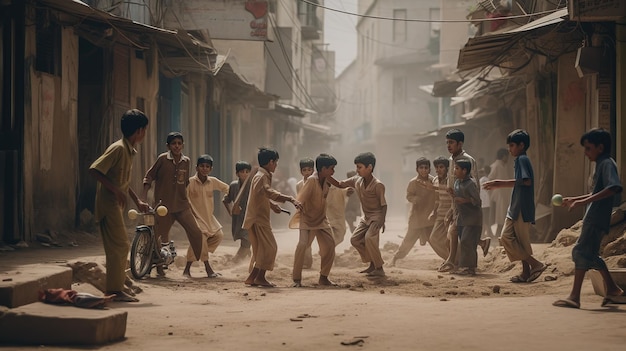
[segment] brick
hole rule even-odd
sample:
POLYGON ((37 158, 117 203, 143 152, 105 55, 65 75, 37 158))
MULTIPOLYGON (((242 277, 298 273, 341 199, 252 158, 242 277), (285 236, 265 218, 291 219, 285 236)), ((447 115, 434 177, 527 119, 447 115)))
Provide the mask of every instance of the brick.
POLYGON ((0 305, 13 308, 33 303, 38 301, 38 291, 50 288, 56 288, 71 289, 72 280, 73 276, 71 268, 54 265, 36 264, 20 266, 17 270, 4 273, 1 275, 2 279, 0 282, 0 305))
POLYGON ((107 343, 124 339, 125 335, 127 319, 127 312, 113 309, 85 309, 72 306, 66 306, 54 305, 38 302, 12 309, 6 309, 0 312, 0 343, 39 345, 93 345, 107 343))

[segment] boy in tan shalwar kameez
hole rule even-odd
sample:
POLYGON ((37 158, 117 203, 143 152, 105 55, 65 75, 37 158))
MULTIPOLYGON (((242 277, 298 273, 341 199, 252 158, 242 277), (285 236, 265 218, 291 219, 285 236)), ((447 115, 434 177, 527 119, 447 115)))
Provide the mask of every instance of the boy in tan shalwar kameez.
POLYGON ((243 228, 248 230, 252 251, 250 266, 250 274, 245 281, 247 285, 267 287, 276 286, 265 279, 266 270, 273 271, 277 250, 277 244, 271 228, 270 217, 270 208, 277 213, 281 212, 280 207, 269 200, 285 203, 283 202, 290 201, 296 208, 301 209, 301 204, 291 196, 285 195, 271 188, 272 174, 276 169, 279 157, 277 150, 265 148, 260 148, 258 154, 258 160, 260 167, 250 182, 250 188, 243 228))

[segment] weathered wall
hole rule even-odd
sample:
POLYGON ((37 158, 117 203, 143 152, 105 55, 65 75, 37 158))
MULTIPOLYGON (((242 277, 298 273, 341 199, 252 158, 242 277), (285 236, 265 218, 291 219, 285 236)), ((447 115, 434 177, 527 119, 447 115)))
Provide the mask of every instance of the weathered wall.
MULTIPOLYGON (((560 56, 558 66, 558 79, 555 134, 554 170, 553 191, 568 196, 576 196, 590 192, 588 185, 588 166, 580 142, 580 136, 588 129, 589 104, 587 98, 589 91, 587 78, 579 78, 575 70, 575 53, 560 56)), ((583 207, 568 212, 565 208, 558 208, 553 211, 553 232, 563 228, 569 227, 581 218, 583 214, 583 207)))
POLYGON ((35 27, 27 25, 25 58, 27 82, 26 87, 24 144, 25 240, 31 240, 34 234, 49 228, 55 230, 73 228, 76 202, 76 190, 78 181, 77 168, 78 164, 77 153, 77 111, 78 39, 71 28, 62 28, 61 77, 35 71, 35 27))

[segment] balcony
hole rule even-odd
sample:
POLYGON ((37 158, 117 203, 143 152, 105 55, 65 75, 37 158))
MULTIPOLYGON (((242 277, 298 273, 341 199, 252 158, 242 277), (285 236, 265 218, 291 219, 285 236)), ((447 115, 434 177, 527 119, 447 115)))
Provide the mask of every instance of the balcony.
POLYGON ((298 2, 298 18, 300 22, 301 26, 301 34, 303 40, 313 40, 320 39, 323 28, 323 21, 318 17, 316 12, 317 8, 316 6, 306 3, 302 2, 298 2))

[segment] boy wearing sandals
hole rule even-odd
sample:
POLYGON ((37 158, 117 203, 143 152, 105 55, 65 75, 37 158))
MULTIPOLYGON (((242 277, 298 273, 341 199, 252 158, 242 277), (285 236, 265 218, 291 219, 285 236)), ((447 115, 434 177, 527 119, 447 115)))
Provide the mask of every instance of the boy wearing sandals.
MULTIPOLYGON (((203 227, 203 231, 204 237, 200 259, 204 264, 207 275, 210 278, 219 277, 219 273, 214 272, 209 262, 209 253, 214 253, 221 242, 224 236, 221 225, 214 215, 214 192, 218 191, 224 194, 228 193, 229 185, 215 177, 209 176, 212 170, 214 160, 210 155, 206 154, 200 156, 197 161, 196 174, 189 179, 189 183, 187 187, 187 194, 193 211, 199 226, 203 227)), ((183 274, 186 277, 191 277, 190 270, 192 263, 198 260, 190 246, 186 254, 187 262, 183 274)))
POLYGON ((562 206, 570 210, 579 206, 588 205, 584 218, 580 236, 572 250, 572 258, 575 264, 575 270, 573 286, 570 295, 566 298, 555 301, 552 305, 560 307, 580 308, 580 297, 581 287, 587 270, 592 269, 598 270, 603 277, 606 288, 606 295, 602 302, 602 306, 613 302, 622 303, 626 298, 622 289, 613 280, 604 261, 599 255, 600 246, 602 238, 609 231, 614 195, 622 192, 622 186, 618 175, 616 162, 610 157, 612 144, 609 132, 602 129, 591 129, 581 137, 580 142, 584 149, 585 154, 591 162, 595 162, 595 173, 593 177, 593 189, 592 193, 575 197, 567 197, 563 198, 562 206))
POLYGON ((121 130, 123 134, 123 138, 110 145, 102 155, 92 163, 89 169, 89 174, 95 178, 97 183, 95 210, 95 219, 99 225, 106 258, 106 295, 113 295, 112 300, 118 302, 136 302, 139 300, 123 292, 126 276, 125 271, 129 249, 129 243, 122 212, 127 203, 127 193, 135 203, 140 211, 145 212, 149 210, 149 205, 138 198, 136 194, 129 186, 133 158, 136 153, 135 147, 143 141, 147 130, 148 118, 144 113, 135 109, 126 111, 121 119, 121 130))
POLYGON ((283 202, 290 201, 298 210, 303 207, 294 197, 280 193, 271 187, 272 175, 275 171, 279 160, 279 155, 276 150, 267 148, 260 148, 257 155, 259 166, 258 170, 249 183, 250 188, 243 228, 248 230, 252 251, 250 266, 250 273, 244 283, 248 285, 266 287, 275 287, 265 277, 267 271, 273 270, 277 252, 277 245, 270 222, 270 209, 277 213, 281 213, 281 208, 272 201, 283 202))
POLYGON ((517 283, 532 282, 538 278, 548 266, 534 258, 530 240, 530 229, 535 220, 534 187, 534 177, 532 165, 526 153, 530 145, 530 135, 524 130, 516 129, 507 136, 508 151, 515 158, 514 167, 515 179, 505 180, 498 179, 486 182, 482 187, 487 190, 508 187, 513 187, 510 204, 500 238, 500 243, 504 247, 510 262, 522 261, 522 272, 510 278, 510 282, 517 283))
POLYGON ((453 201, 456 207, 457 214, 456 219, 457 234, 460 248, 459 261, 459 268, 452 273, 462 275, 476 275, 477 259, 478 259, 476 250, 482 230, 482 218, 480 193, 476 182, 470 175, 472 167, 472 163, 469 159, 461 158, 455 159, 454 172, 455 177, 453 201))
POLYGON ((335 158, 327 154, 320 154, 315 161, 316 172, 309 176, 298 193, 297 198, 298 202, 302 203, 302 209, 298 211, 299 216, 293 218, 299 217, 299 239, 294 256, 294 261, 292 277, 294 282, 292 287, 301 287, 302 271, 306 252, 311 246, 313 239, 317 239, 320 251, 321 260, 320 275, 318 281, 319 285, 331 286, 336 285, 327 278, 332 267, 335 255, 335 243, 331 226, 326 214, 326 207, 330 186, 327 179, 333 175, 337 162, 335 158))

